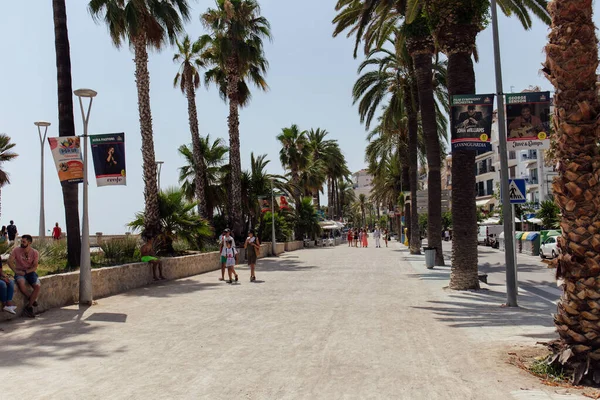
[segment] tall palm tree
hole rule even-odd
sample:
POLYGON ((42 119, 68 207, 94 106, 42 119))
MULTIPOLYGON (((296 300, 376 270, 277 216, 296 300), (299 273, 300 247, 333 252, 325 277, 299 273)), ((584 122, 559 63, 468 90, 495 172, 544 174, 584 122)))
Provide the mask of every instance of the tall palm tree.
POLYGON ((263 77, 268 67, 268 63, 264 57, 263 42, 264 38, 270 39, 270 25, 266 18, 260 16, 260 8, 256 0, 216 0, 216 8, 207 10, 201 17, 203 23, 210 33, 199 40, 210 44, 210 55, 213 61, 226 76, 226 91, 229 104, 229 115, 228 119, 230 147, 231 188, 230 192, 231 206, 231 220, 235 237, 241 238, 243 229, 241 215, 241 163, 239 133, 239 108, 241 104, 240 100, 239 81, 244 77, 248 77, 262 90, 269 89, 263 77))
POLYGON ((103 21, 107 26, 114 45, 118 48, 127 40, 134 51, 135 74, 138 96, 138 106, 142 147, 145 208, 144 226, 145 236, 156 237, 161 231, 159 203, 153 134, 152 117, 150 105, 150 78, 148 68, 148 48, 160 50, 167 41, 173 43, 183 27, 183 21, 189 20, 189 9, 187 0, 165 0, 161 1, 147 0, 90 0, 89 5, 90 12, 96 22, 103 21))
POLYGON ((173 61, 180 63, 180 69, 173 82, 175 87, 180 86, 182 93, 186 94, 188 105, 188 117, 192 139, 193 159, 196 166, 195 171, 195 197, 198 203, 198 213, 209 220, 211 216, 207 207, 205 191, 205 174, 206 174, 202 160, 203 157, 202 152, 201 139, 199 133, 198 118, 195 97, 195 90, 200 86, 200 77, 199 68, 203 68, 205 65, 201 55, 201 43, 197 42, 192 43, 188 35, 185 35, 182 42, 176 41, 178 52, 173 56, 173 61))
MULTIPOLYGON (((283 128, 277 139, 281 143, 280 158, 282 166, 290 170, 292 184, 300 186, 300 171, 306 168, 310 155, 310 151, 306 135, 306 131, 301 131, 297 125, 294 124, 287 128, 283 128)), ((298 187, 294 193, 295 200, 299 201, 301 193, 298 187)))
POLYGON ((553 183, 556 204, 560 207, 562 234, 556 274, 564 280, 563 291, 554 320, 561 339, 552 344, 556 354, 551 358, 565 364, 573 370, 573 380, 576 385, 587 375, 597 383, 600 381, 600 345, 597 330, 600 313, 598 305, 600 294, 598 279, 600 272, 600 206, 597 200, 600 196, 600 187, 596 179, 600 173, 600 151, 597 145, 600 124, 598 118, 600 104, 596 90, 596 73, 598 66, 598 42, 592 17, 592 2, 575 0, 553 0, 548 8, 552 18, 552 27, 546 49, 547 57, 543 71, 556 89, 554 100, 556 109, 561 111, 554 114, 554 122, 559 175, 553 183))
MULTIPOLYGON (((325 165, 331 156, 332 147, 337 143, 333 140, 326 139, 329 133, 325 130, 320 128, 315 129, 310 129, 307 134, 308 147, 313 160, 316 164, 319 160, 323 161, 323 165, 325 165)), ((317 207, 320 207, 320 198, 319 193, 322 189, 323 184, 326 182, 324 178, 318 187, 318 190, 311 194, 317 207)))
MULTIPOLYGON (((73 94, 71 74, 70 46, 69 41, 65 0, 52 0, 53 12, 57 74, 57 79, 59 131, 59 136, 75 136, 75 129, 73 111, 73 94)), ((61 183, 64 202, 67 237, 67 262, 69 267, 76 267, 80 265, 81 245, 79 210, 78 184, 61 183)))
POLYGON ((15 143, 11 143, 11 139, 8 135, 4 134, 0 134, 0 214, 1 212, 1 188, 10 183, 9 175, 4 169, 2 165, 3 164, 12 160, 19 155, 11 151, 15 147, 15 143))
POLYGON ((359 195, 355 204, 355 209, 359 211, 361 216, 361 226, 365 227, 366 221, 366 211, 368 203, 368 199, 366 195, 362 193, 359 195))
MULTIPOLYGON (((208 215, 212 216, 216 208, 227 202, 227 187, 222 185, 223 178, 226 174, 226 166, 228 149, 221 138, 216 138, 213 142, 209 134, 205 137, 201 137, 200 142, 202 158, 202 167, 205 172, 204 177, 204 184, 208 215)), ((178 150, 185 160, 185 164, 179 169, 179 181, 188 201, 193 201, 196 195, 195 183, 196 165, 193 154, 192 146, 181 145, 178 150)))

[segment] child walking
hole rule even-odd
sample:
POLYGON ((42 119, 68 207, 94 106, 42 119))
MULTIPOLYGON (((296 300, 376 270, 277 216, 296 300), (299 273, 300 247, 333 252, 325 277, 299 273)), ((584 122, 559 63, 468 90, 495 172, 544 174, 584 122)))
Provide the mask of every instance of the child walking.
POLYGON ((226 283, 233 283, 232 279, 232 275, 235 276, 235 281, 238 282, 238 276, 235 270, 235 266, 237 261, 237 250, 233 247, 231 242, 227 241, 225 246, 222 251, 221 256, 226 257, 226 265, 228 272, 229 279, 226 283))

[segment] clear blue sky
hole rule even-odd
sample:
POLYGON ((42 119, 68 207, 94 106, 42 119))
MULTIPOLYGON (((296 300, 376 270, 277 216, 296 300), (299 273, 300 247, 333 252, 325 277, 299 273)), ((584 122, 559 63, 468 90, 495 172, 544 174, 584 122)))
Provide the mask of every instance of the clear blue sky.
MULTIPOLYGON (((353 41, 344 37, 332 38, 332 24, 335 1, 311 0, 296 2, 277 0, 261 0, 262 13, 272 24, 273 42, 266 44, 265 51, 270 63, 267 79, 271 90, 265 94, 254 90, 251 105, 240 112, 242 167, 247 168, 251 152, 268 155, 271 160, 269 172, 281 174, 276 137, 282 127, 295 123, 304 129, 320 127, 328 130, 334 139, 338 139, 353 172, 364 167, 365 134, 350 97, 359 61, 352 58, 353 41)), ((34 120, 51 121, 49 136, 57 136, 58 123, 53 21, 50 1, 22 0, 3 3, 0 18, 0 49, 3 61, 0 67, 0 131, 12 137, 20 157, 3 167, 10 173, 12 183, 2 190, 1 225, 14 218, 21 234, 38 232, 40 149, 34 120)), ((128 47, 114 49, 105 26, 95 24, 89 15, 84 0, 67 0, 67 7, 74 88, 88 87, 99 91, 91 113, 90 133, 126 132, 128 186, 97 188, 90 173, 90 232, 122 233, 135 212, 143 209, 143 189, 139 130, 133 56, 128 47)), ((161 178, 162 187, 177 185, 178 168, 183 164, 176 147, 190 142, 186 100, 171 84, 179 66, 172 63, 173 48, 165 48, 163 52, 150 54, 151 98, 157 159, 165 161, 161 178)), ((547 90, 553 89, 539 73, 548 28, 537 22, 531 31, 524 32, 517 21, 502 17, 501 28, 505 91, 519 91, 530 85, 538 85, 547 90)), ((198 90, 197 102, 201 135, 227 138, 227 106, 219 99, 215 88, 198 90)), ((46 229, 58 222, 64 227, 64 213, 59 182, 47 143, 45 147, 46 229)), ((478 93, 493 93, 494 85, 491 32, 487 30, 478 37, 480 62, 476 67, 478 93)), ((198 16, 214 4, 212 0, 191 0, 193 18, 185 28, 193 39, 204 33, 198 16)), ((82 134, 81 115, 76 107, 75 119, 77 134, 82 134)))

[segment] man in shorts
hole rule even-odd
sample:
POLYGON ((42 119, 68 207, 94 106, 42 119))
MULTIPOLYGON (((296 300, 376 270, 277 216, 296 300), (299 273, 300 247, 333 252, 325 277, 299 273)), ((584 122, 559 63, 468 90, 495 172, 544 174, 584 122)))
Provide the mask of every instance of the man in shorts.
POLYGON ((147 263, 152 266, 153 276, 153 281, 163 280, 167 279, 163 275, 162 264, 159 258, 156 257, 156 255, 153 244, 153 238, 145 238, 146 242, 140 249, 141 256, 141 261, 147 263))
POLYGON ((220 239, 220 246, 219 250, 221 267, 221 275, 220 281, 224 281, 227 257, 223 255, 223 250, 228 242, 231 242, 231 247, 235 249, 235 243, 233 237, 231 237, 229 228, 224 230, 222 235, 220 239))
POLYGON ((9 242, 12 244, 15 240, 17 236, 18 232, 16 225, 14 225, 14 221, 12 219, 10 222, 10 225, 8 225, 7 230, 9 242))
POLYGON ((9 267, 15 272, 15 282, 25 297, 29 299, 24 311, 24 315, 35 319, 34 307, 37 307, 37 301, 41 288, 41 284, 36 272, 38 267, 39 255, 38 251, 32 248, 32 236, 26 234, 21 237, 20 246, 14 248, 10 255, 8 262, 9 267), (33 288, 32 292, 28 295, 26 284, 27 283, 33 288))

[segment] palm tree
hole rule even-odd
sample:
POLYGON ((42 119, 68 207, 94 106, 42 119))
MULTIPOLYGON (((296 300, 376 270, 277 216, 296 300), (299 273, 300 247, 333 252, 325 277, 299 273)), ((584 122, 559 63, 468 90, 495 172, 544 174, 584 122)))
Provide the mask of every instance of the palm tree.
POLYGON ((355 209, 356 209, 360 212, 361 218, 361 226, 365 226, 366 222, 366 210, 368 203, 368 199, 366 195, 362 193, 359 195, 355 204, 355 209))
POLYGON ((1 211, 1 188, 10 183, 9 174, 2 168, 2 164, 3 164, 12 160, 19 155, 11 151, 15 147, 15 143, 11 143, 11 139, 8 135, 4 134, 0 134, 0 213, 1 211))
POLYGON ((189 20, 189 8, 186 0, 165 0, 161 1, 147 0, 89 0, 89 11, 96 22, 103 21, 107 25, 113 44, 118 48, 127 40, 134 50, 135 75, 138 95, 138 106, 142 144, 143 168, 145 207, 144 227, 145 235, 149 237, 156 237, 161 231, 159 203, 153 134, 152 119, 150 104, 150 80, 148 68, 148 48, 160 50, 167 40, 173 44, 178 33, 182 32, 183 22, 189 20))
MULTIPOLYGON (((210 33, 199 40, 205 44, 209 45, 208 58, 217 66, 221 76, 225 76, 227 98, 229 102, 229 115, 228 119, 230 147, 231 189, 229 195, 231 202, 231 211, 230 216, 235 237, 240 238, 242 234, 241 201, 241 163, 239 133, 239 109, 241 105, 240 92, 240 82, 244 77, 248 77, 262 90, 269 89, 263 77, 268 67, 268 63, 264 57, 263 42, 264 37, 270 39, 270 26, 268 21, 260 15, 260 8, 256 0, 216 0, 216 9, 210 9, 200 17, 203 23, 210 33)), ((223 79, 220 79, 220 87, 223 88, 223 79)))
POLYGON ((186 94, 188 105, 188 117, 192 139, 193 159, 196 166, 195 171, 195 197, 198 202, 198 211, 200 215, 210 218, 209 210, 207 206, 205 191, 205 169, 204 169, 201 140, 199 133, 198 118, 195 100, 195 90, 200 86, 200 77, 199 68, 204 68, 204 62, 201 56, 202 47, 199 42, 192 43, 188 35, 186 35, 182 42, 176 41, 178 52, 173 56, 173 61, 181 63, 179 71, 175 77, 174 82, 174 87, 180 86, 182 93, 186 94))
MULTIPOLYGON (((73 111, 73 95, 71 73, 70 46, 69 42, 65 0, 52 0, 53 12, 57 74, 57 80, 59 129, 59 137, 75 136, 75 129, 73 111)), ((76 267, 80 266, 81 244, 79 211, 78 190, 78 184, 61 183, 65 210, 67 238, 67 263, 69 267, 76 267)))
MULTIPOLYGON (((313 162, 316 164, 320 160, 326 163, 331 156, 332 147, 336 145, 336 141, 327 139, 326 138, 329 133, 325 130, 320 128, 315 129, 310 129, 307 134, 308 147, 312 157, 313 162)), ((326 179, 323 180, 316 191, 310 194, 314 197, 315 204, 320 208, 320 200, 319 191, 321 191, 326 179)))
POLYGON ((311 239, 315 239, 321 232, 321 228, 319 224, 319 219, 311 197, 303 197, 296 207, 295 214, 296 229, 299 238, 304 238, 305 236, 311 239))
MULTIPOLYGON (((294 124, 288 128, 283 128, 281 133, 277 136, 277 140, 281 143, 282 147, 280 151, 280 160, 283 167, 289 169, 291 174, 291 183, 297 186, 300 186, 300 174, 301 170, 305 169, 309 159, 310 151, 306 136, 306 131, 301 131, 297 125, 294 124)), ((299 201, 301 194, 299 189, 297 188, 294 193, 295 200, 299 201)))
MULTIPOLYGON (((198 205, 194 202, 188 202, 184 192, 178 188, 170 188, 159 193, 159 203, 161 231, 160 242, 162 243, 167 254, 173 254, 174 250, 172 245, 175 240, 183 240, 192 248, 200 250, 213 235, 213 231, 208 221, 193 211, 198 205)), ((127 225, 135 231, 145 229, 145 212, 140 212, 136 214, 136 219, 127 225)))
POLYGON ((577 384, 587 375, 598 384, 600 367, 600 343, 597 332, 599 313, 598 300, 600 296, 598 282, 600 271, 600 238, 598 234, 600 209, 598 201, 600 190, 598 182, 600 152, 597 143, 600 126, 598 115, 600 104, 596 89, 596 73, 598 65, 598 43, 592 18, 593 12, 592 3, 570 0, 555 0, 548 6, 552 19, 552 27, 546 49, 547 57, 543 71, 557 90, 554 100, 557 111, 554 116, 556 148, 559 174, 553 185, 555 200, 560 209, 562 234, 556 275, 564 280, 563 291, 554 320, 560 339, 552 344, 555 353, 551 360, 557 360, 573 370, 572 381, 577 384))

